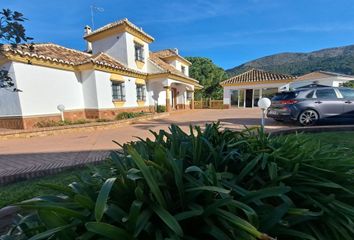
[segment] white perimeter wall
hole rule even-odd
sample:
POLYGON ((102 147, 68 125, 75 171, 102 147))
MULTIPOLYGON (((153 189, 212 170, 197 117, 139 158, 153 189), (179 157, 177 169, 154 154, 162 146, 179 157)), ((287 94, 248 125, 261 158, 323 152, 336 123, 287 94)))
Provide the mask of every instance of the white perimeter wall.
POLYGON ((291 83, 290 84, 290 88, 296 88, 312 84, 315 82, 316 82, 321 85, 323 85, 335 87, 339 87, 340 84, 345 82, 349 80, 347 79, 342 79, 338 77, 331 77, 329 78, 325 78, 309 80, 295 81, 291 83))
MULTIPOLYGON (((21 116, 22 113, 21 108, 19 97, 19 93, 0 88, 0 117, 9 116, 21 116)), ((1 66, 0 67, 1 70, 5 70, 9 72, 9 75, 12 79, 16 86, 17 85, 16 81, 16 77, 14 71, 13 63, 9 62, 1 66)))
POLYGON ((23 91, 19 93, 22 110, 22 115, 25 116, 51 114, 60 114, 56 107, 60 104, 63 104, 66 108, 66 110, 84 109, 84 103, 82 89, 82 85, 80 81, 80 75, 74 72, 26 64, 17 62, 13 64, 16 75, 17 87, 23 91))

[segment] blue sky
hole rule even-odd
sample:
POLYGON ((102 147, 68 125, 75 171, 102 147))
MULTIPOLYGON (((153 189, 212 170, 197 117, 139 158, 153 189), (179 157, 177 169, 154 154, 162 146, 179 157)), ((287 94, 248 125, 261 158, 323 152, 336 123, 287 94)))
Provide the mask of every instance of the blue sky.
POLYGON ((29 20, 26 24, 28 35, 34 38, 36 42, 51 42, 82 50, 86 47, 83 38, 83 27, 87 24, 91 25, 90 14, 90 5, 95 5, 104 9, 104 12, 95 13, 95 26, 99 27, 125 17, 134 23, 138 25, 155 38, 155 42, 151 46, 152 50, 177 47, 183 56, 202 56, 211 58, 218 65, 226 69, 256 58, 282 52, 305 52, 324 48, 354 44, 354 0, 180 0, 176 1, 164 0, 139 1, 129 0, 39 0, 0 0, 1 7, 23 12, 29 20))

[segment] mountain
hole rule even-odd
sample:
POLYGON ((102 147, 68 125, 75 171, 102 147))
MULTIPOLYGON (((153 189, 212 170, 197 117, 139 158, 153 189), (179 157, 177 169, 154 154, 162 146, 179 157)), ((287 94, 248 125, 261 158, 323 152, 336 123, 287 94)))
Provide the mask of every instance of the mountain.
POLYGON ((308 73, 313 71, 320 70, 336 72, 345 74, 354 75, 354 45, 324 49, 307 53, 282 53, 264 57, 242 64, 226 71, 230 77, 241 73, 253 68, 261 69, 281 73, 294 75, 296 76, 308 73))

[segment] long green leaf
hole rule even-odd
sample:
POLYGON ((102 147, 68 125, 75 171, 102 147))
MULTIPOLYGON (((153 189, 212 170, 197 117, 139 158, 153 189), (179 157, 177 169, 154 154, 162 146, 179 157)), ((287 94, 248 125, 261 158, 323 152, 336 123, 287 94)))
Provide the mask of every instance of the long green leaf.
POLYGON ((95 218, 97 222, 101 221, 102 218, 107 206, 107 201, 112 187, 116 179, 117 178, 108 178, 102 186, 97 198, 95 208, 95 218))
POLYGON ((166 207, 166 203, 161 191, 160 190, 157 182, 154 177, 145 163, 143 159, 140 155, 132 146, 128 146, 128 152, 132 157, 132 158, 137 165, 141 171, 144 177, 144 178, 148 185, 152 193, 155 197, 157 201, 161 206, 166 207))
POLYGON ((125 230, 112 225, 106 223, 94 222, 89 222, 85 224, 85 225, 88 231, 90 231, 97 234, 109 238, 107 239, 117 240, 115 239, 129 240, 134 238, 125 230))
POLYGON ((179 236, 182 237, 183 235, 183 231, 177 220, 166 210, 160 206, 157 205, 152 207, 154 211, 167 226, 179 236))
POLYGON ((55 234, 59 232, 69 228, 73 226, 72 224, 68 225, 62 226, 56 228, 50 229, 41 233, 37 234, 34 236, 28 239, 29 240, 38 240, 47 239, 54 235, 55 234))

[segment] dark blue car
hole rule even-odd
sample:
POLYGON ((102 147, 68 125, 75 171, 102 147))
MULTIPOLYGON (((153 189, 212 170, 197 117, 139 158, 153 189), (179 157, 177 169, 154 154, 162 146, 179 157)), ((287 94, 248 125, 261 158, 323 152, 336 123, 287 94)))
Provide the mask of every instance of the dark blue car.
POLYGON ((280 121, 290 120, 295 121, 304 126, 314 125, 321 120, 328 119, 347 119, 354 120, 354 89, 350 88, 334 87, 313 87, 311 88, 307 88, 278 93, 271 99, 272 103, 267 112, 267 117, 280 121))

